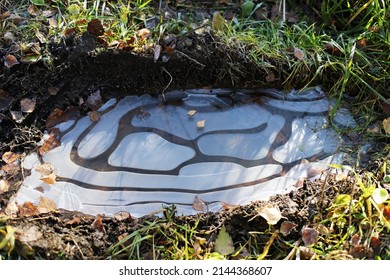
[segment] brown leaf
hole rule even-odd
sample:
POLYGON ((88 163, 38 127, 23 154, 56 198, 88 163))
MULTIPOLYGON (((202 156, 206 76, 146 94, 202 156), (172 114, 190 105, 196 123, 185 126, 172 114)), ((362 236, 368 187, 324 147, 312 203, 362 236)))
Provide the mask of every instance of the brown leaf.
POLYGON ((51 17, 57 13, 57 9, 51 8, 50 9, 42 11, 42 14, 43 16, 48 18, 51 17))
POLYGON ((166 49, 166 55, 168 56, 172 56, 175 50, 176 49, 172 46, 167 46, 166 49))
POLYGON ((157 62, 160 56, 162 49, 161 45, 156 45, 154 48, 154 62, 157 62))
POLYGON ((30 5, 27 9, 28 13, 34 16, 38 16, 41 13, 39 9, 34 5, 30 5))
POLYGON ((0 181, 0 194, 4 193, 8 191, 10 186, 7 180, 3 179, 1 180, 0 181))
POLYGON ((13 44, 11 43, 15 42, 15 36, 11 31, 10 33, 9 31, 5 33, 3 37, 4 42, 7 44, 13 44))
POLYGON ((374 252, 375 255, 378 255, 381 249, 381 244, 382 244, 380 239, 379 238, 378 234, 375 235, 377 236, 372 236, 370 242, 370 246, 374 252))
POLYGON ((303 60, 305 56, 304 52, 300 49, 298 48, 294 48, 294 53, 295 57, 299 60, 303 60))
POLYGON ((275 74, 272 72, 268 74, 268 76, 267 74, 265 78, 268 83, 274 82, 275 80, 275 74))
POLYGON ((60 134, 59 129, 52 129, 48 138, 48 140, 47 138, 39 149, 40 156, 45 154, 49 151, 61 145, 60 138, 60 134))
POLYGON ((20 101, 21 109, 21 111, 25 113, 30 113, 34 111, 36 104, 36 98, 31 99, 27 98, 25 98, 20 101))
POLYGON ((19 211, 19 215, 23 217, 31 216, 39 214, 39 212, 37 208, 33 203, 29 202, 25 202, 23 205, 19 206, 18 205, 19 211))
POLYGON ((383 216, 384 216, 386 220, 390 221, 390 205, 386 205, 385 207, 384 205, 383 212, 383 216))
POLYGON ((18 173, 20 169, 20 164, 19 166, 18 162, 12 162, 14 163, 7 164, 1 167, 1 171, 2 170, 7 173, 5 174, 11 175, 11 176, 16 174, 18 173))
POLYGON ((340 50, 332 44, 331 43, 327 43, 327 45, 326 43, 323 50, 328 53, 334 55, 338 55, 340 54, 340 50))
POLYGON ((308 247, 316 243, 319 235, 318 231, 312 228, 309 228, 307 227, 302 230, 302 239, 305 245, 306 246, 308 247))
POLYGON ((292 222, 288 221, 283 221, 280 227, 280 231, 284 237, 285 236, 286 236, 290 234, 292 230, 296 228, 298 225, 292 222))
POLYGON ((356 247, 360 245, 361 239, 359 235, 357 234, 355 234, 351 237, 350 244, 352 247, 356 247))
POLYGON ((281 213, 278 207, 269 204, 266 205, 262 207, 258 207, 256 210, 258 214, 266 220, 268 224, 273 225, 277 224, 277 223, 282 217, 281 213))
POLYGON ((57 95, 57 94, 59 90, 57 87, 52 86, 48 88, 48 90, 49 94, 53 96, 57 95))
POLYGON ((91 225, 91 227, 100 231, 104 231, 104 226, 102 220, 102 216, 99 214, 98 214, 95 219, 94 221, 91 225))
POLYGON ((39 187, 35 187, 34 190, 36 190, 42 193, 44 193, 44 188, 41 186, 37 186, 39 187))
POLYGON ((9 68, 10 68, 15 65, 19 64, 19 61, 15 58, 16 57, 10 54, 8 54, 5 58, 4 65, 9 68))
POLYGON ((93 111, 92 111, 89 113, 89 117, 92 122, 94 122, 94 123, 99 121, 102 116, 102 115, 99 111, 95 110, 93 111))
POLYGON ((65 223, 68 225, 71 225, 78 224, 82 221, 81 220, 79 217, 75 217, 65 223))
POLYGON ((225 30, 226 26, 225 25, 225 20, 221 14, 220 12, 216 12, 213 14, 212 25, 212 29, 216 31, 221 31, 225 30))
POLYGON ((141 29, 137 32, 137 36, 142 40, 148 39, 151 35, 151 31, 147 28, 143 28, 141 29))
POLYGON ((306 172, 307 174, 307 178, 311 178, 319 175, 323 173, 324 171, 324 169, 320 168, 313 167, 309 167, 306 172))
POLYGON ((38 204, 37 208, 40 214, 41 213, 47 213, 56 210, 57 207, 55 202, 42 196, 38 204))
POLYGON ((6 208, 5 207, 4 213, 9 216, 13 216, 18 213, 19 209, 16 203, 15 198, 16 197, 12 196, 9 201, 6 208))
POLYGON ((18 239, 23 242, 32 242, 42 238, 43 234, 39 231, 39 227, 34 225, 25 230, 18 228, 17 232, 18 234, 18 239))
POLYGON ((50 174, 39 179, 47 183, 48 184, 55 184, 56 182, 56 175, 53 173, 50 174))
POLYGON ((206 203, 197 196, 196 195, 192 205, 194 210, 199 211, 204 211, 206 207, 206 203))
POLYGON ((14 162, 18 159, 20 158, 20 154, 15 153, 10 151, 3 153, 2 159, 5 163, 10 164, 14 162))
POLYGON ((386 134, 390 134, 390 117, 383 120, 383 127, 386 134))
POLYGON ((129 212, 123 211, 121 211, 115 214, 114 215, 114 220, 115 218, 118 222, 119 221, 131 220, 131 214, 129 212))
POLYGON ((50 27, 57 28, 58 24, 58 20, 56 18, 52 17, 53 18, 49 18, 48 21, 50 27))
POLYGON ((104 28, 100 20, 95 18, 96 19, 93 19, 88 23, 87 30, 90 34, 97 36, 100 36, 104 34, 104 28))
POLYGON ((222 202, 220 202, 225 212, 226 211, 231 211, 239 207, 239 205, 234 205, 226 203, 221 201, 222 202))

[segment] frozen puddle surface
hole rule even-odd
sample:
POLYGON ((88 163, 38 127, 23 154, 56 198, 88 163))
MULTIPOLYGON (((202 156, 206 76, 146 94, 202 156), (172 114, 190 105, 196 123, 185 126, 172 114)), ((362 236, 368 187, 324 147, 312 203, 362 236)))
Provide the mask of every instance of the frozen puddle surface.
MULTIPOLYGON (((75 121, 68 121, 57 126, 62 131, 61 146, 49 151, 40 158, 34 153, 24 160, 24 168, 31 169, 31 175, 27 177, 17 195, 17 202, 21 204, 28 201, 37 204, 42 196, 55 202, 57 207, 92 214, 103 213, 109 215, 128 210, 133 216, 143 216, 159 210, 164 206, 175 204, 179 214, 192 214, 202 211, 219 211, 221 203, 236 204, 246 204, 256 200, 264 200, 275 194, 288 192, 295 188, 298 180, 318 175, 319 171, 327 169, 329 163, 340 163, 344 157, 340 149, 345 142, 328 124, 329 110, 332 102, 326 98, 319 88, 299 93, 294 91, 284 95, 274 90, 244 91, 233 94, 227 90, 194 90, 170 92, 158 98, 147 95, 139 96, 129 96, 120 100, 109 100, 99 111, 103 114, 98 122, 94 122, 87 116, 75 121), (39 167, 47 163, 56 175, 56 181, 47 183, 42 180, 43 174, 39 167), (207 207, 200 207, 202 200, 207 207)), ((354 121, 346 110, 334 117, 340 126, 354 126, 354 121)))

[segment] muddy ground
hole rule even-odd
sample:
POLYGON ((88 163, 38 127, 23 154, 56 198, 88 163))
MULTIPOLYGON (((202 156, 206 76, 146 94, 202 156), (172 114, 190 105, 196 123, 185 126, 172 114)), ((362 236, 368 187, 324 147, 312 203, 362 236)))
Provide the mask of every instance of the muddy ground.
MULTIPOLYGON (((79 106, 80 98, 86 99, 90 94, 98 90, 104 99, 132 94, 140 94, 147 93, 160 94, 167 90, 193 88, 244 88, 279 87, 284 78, 283 74, 277 73, 274 83, 268 83, 265 78, 267 73, 250 62, 238 51, 227 48, 208 31, 202 34, 190 33, 177 38, 176 51, 167 62, 154 61, 152 51, 138 54, 127 51, 102 49, 96 37, 88 32, 70 36, 59 45, 48 45, 53 60, 50 65, 41 61, 33 64, 21 64, 8 68, 4 66, 0 71, 0 88, 8 93, 8 106, 0 109, 1 123, 0 144, 0 155, 10 150, 16 153, 27 153, 36 149, 41 134, 45 129, 46 119, 55 108, 65 109, 69 106, 79 106), (25 98, 36 98, 37 103, 34 110, 20 123, 15 122, 10 112, 20 110, 20 99, 25 98), (48 87, 55 87, 59 90, 56 95, 49 94, 48 87), (240 68, 226 64, 233 60, 240 68)), ((30 232, 32 237, 23 241, 16 239, 16 250, 11 254, 11 258, 78 259, 104 259, 110 257, 109 247, 118 242, 122 234, 128 234, 139 228, 144 221, 167 221, 153 216, 136 219, 129 217, 100 218, 59 209, 55 212, 30 216, 25 213, 3 222, 3 225, 10 225, 17 229, 16 235, 21 232, 30 232)), ((296 191, 287 195, 274 197, 270 200, 280 207, 284 219, 297 224, 297 229, 288 237, 292 240, 299 240, 301 229, 305 226, 310 226, 314 216, 321 216, 322 211, 328 207, 336 195, 351 188, 347 181, 337 182, 330 177, 326 181, 306 182, 296 191)), ((256 208, 263 202, 257 202, 249 205, 217 213, 203 213, 196 216, 184 217, 177 216, 172 219, 177 224, 194 224, 199 221, 198 230, 208 232, 203 235, 209 242, 215 240, 215 230, 223 223, 236 244, 243 244, 250 239, 250 232, 266 231, 270 227, 265 220, 257 215, 256 208)), ((23 175, 18 172, 6 178, 13 184, 9 191, 0 195, 0 207, 4 210, 10 198, 17 190, 23 175)), ((151 246, 146 245, 141 248, 141 257, 152 258, 151 246)), ((155 233, 156 244, 164 244, 164 234, 155 233)), ((369 168, 374 170, 380 166, 373 160, 369 168)), ((279 228, 281 221, 274 227, 279 228)), ((265 235, 264 242, 270 237, 265 235)))

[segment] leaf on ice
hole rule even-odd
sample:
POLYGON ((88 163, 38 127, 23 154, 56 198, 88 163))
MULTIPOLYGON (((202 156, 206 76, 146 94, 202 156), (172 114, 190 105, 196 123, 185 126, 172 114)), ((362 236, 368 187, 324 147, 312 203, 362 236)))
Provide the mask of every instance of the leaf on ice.
POLYGON ((20 158, 20 154, 15 153, 10 151, 3 153, 2 159, 6 164, 10 164, 14 162, 18 159, 20 158))
POLYGON ((204 211, 204 210, 206 207, 206 203, 197 196, 196 195, 192 205, 194 210, 199 211, 204 211))
POLYGON ((227 232, 225 227, 223 226, 220 231, 215 242, 214 250, 219 253, 223 255, 228 255, 233 253, 234 252, 234 248, 232 239, 228 232, 227 232))
POLYGON ((102 115, 99 111, 95 110, 94 110, 90 112, 89 115, 90 120, 95 123, 99 121, 102 115))
POLYGON ((39 179, 41 180, 51 185, 51 184, 55 184, 56 182, 56 175, 53 173, 50 174, 39 179))
POLYGON ((203 128, 205 127, 205 122, 207 121, 203 120, 201 120, 197 122, 197 128, 200 128, 198 129, 203 128))
POLYGON ((187 115, 191 117, 195 115, 197 112, 196 110, 190 110, 186 113, 189 114, 187 115))
POLYGON ((256 210, 260 216, 261 216, 266 220, 268 224, 273 225, 275 225, 282 217, 280 210, 276 207, 270 204, 265 205, 267 206, 257 208, 256 210))
POLYGON ((318 231, 312 228, 307 227, 302 230, 302 239, 306 247, 308 247, 316 243, 319 236, 319 235, 318 231))
POLYGON ((33 99, 27 98, 25 98, 20 101, 21 111, 25 113, 30 113, 34 111, 36 104, 36 98, 31 98, 33 99))
POLYGON ((38 204, 37 208, 40 214, 41 213, 47 213, 56 210, 57 207, 55 202, 42 196, 38 204))

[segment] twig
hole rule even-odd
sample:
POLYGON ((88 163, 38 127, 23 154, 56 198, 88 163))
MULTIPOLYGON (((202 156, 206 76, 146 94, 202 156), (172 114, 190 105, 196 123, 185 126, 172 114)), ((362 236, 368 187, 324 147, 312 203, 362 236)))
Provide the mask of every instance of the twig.
POLYGON ((301 237, 300 239, 295 242, 294 242, 293 246, 294 246, 292 250, 290 252, 284 259, 285 260, 291 260, 294 255, 295 255, 299 245, 300 245, 300 244, 302 240, 301 237))
POLYGON ((166 99, 165 94, 164 94, 167 89, 170 85, 172 83, 173 79, 172 75, 163 67, 162 66, 162 70, 163 70, 169 75, 170 79, 170 80, 167 86, 163 89, 162 94, 164 101, 165 103, 166 101, 166 99))
POLYGON ((195 63, 199 65, 200 67, 204 68, 205 66, 205 65, 192 58, 186 54, 180 51, 176 50, 175 49, 176 54, 177 52, 178 54, 183 56, 195 63))

